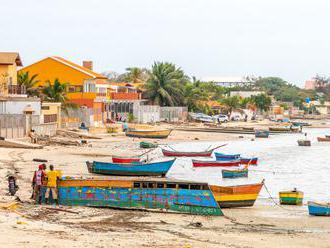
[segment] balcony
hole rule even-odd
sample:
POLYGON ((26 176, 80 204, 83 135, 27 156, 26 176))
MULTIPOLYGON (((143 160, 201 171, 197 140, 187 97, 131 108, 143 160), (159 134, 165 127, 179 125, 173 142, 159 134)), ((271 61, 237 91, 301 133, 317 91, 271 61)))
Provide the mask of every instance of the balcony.
POLYGON ((23 85, 8 85, 8 95, 17 96, 23 96, 25 97, 27 93, 26 91, 26 87, 23 85))
POLYGON ((110 96, 111 100, 139 100, 140 98, 140 93, 131 92, 127 93, 121 92, 112 92, 110 96))

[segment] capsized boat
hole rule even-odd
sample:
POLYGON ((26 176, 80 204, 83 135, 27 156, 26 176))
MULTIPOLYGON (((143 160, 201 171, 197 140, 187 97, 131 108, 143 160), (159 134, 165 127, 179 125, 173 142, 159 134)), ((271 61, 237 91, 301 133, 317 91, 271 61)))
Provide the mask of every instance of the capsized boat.
POLYGON ((200 215, 219 216, 223 214, 208 184, 204 183, 165 179, 161 178, 140 178, 118 177, 96 178, 86 178, 86 179, 66 177, 62 177, 58 182, 59 203, 63 205, 76 206, 104 207, 130 209, 153 210, 200 215))
POLYGON ((330 142, 330 136, 329 138, 317 137, 318 142, 330 142))
POLYGON ((215 156, 217 161, 224 161, 239 160, 240 158, 240 154, 226 154, 215 152, 215 156))
POLYGON ((149 148, 157 148, 158 146, 159 145, 154 143, 143 141, 142 142, 141 141, 139 145, 141 149, 142 148, 146 148, 144 149, 149 148))
POLYGON ((298 142, 298 146, 311 146, 311 141, 309 140, 301 139, 296 142, 298 142))
POLYGON ((255 137, 258 138, 268 138, 269 136, 269 131, 265 130, 255 130, 255 137))
POLYGON ((242 164, 257 165, 258 161, 258 157, 245 158, 241 157, 240 159, 241 163, 242 164))
POLYGON ((112 156, 112 162, 115 163, 138 163, 142 160, 141 159, 140 157, 126 157, 116 156, 112 156))
POLYGON ((222 173, 222 177, 225 178, 235 178, 244 177, 248 177, 248 169, 246 168, 247 169, 233 170, 224 170, 223 168, 222 173))
POLYGON ((213 151, 217 149, 218 148, 225 146, 227 144, 223 144, 225 145, 218 146, 211 149, 210 149, 203 151, 193 152, 179 151, 173 150, 175 149, 170 150, 162 148, 162 152, 164 156, 175 157, 208 157, 212 156, 213 151))
POLYGON ((158 162, 146 163, 142 162, 134 163, 128 163, 124 164, 120 163, 111 163, 94 161, 92 162, 86 162, 88 170, 91 173, 107 175, 135 176, 162 176, 164 177, 175 161, 175 159, 170 160, 158 162))
POLYGON ((300 205, 303 203, 303 199, 304 193, 295 189, 294 190, 288 191, 283 191, 279 192, 280 204, 285 205, 300 205))
POLYGON ((153 130, 154 129, 148 130, 143 130, 131 129, 129 128, 126 132, 126 136, 132 137, 145 138, 163 139, 167 138, 170 134, 172 130, 171 129, 153 130))
POLYGON ((255 184, 240 185, 232 186, 223 186, 209 185, 214 195, 216 200, 219 204, 221 208, 247 207, 253 206, 258 196, 261 189, 264 184, 264 179, 261 183, 255 184))
POLYGON ((323 204, 309 201, 308 203, 308 207, 309 213, 310 215, 319 216, 330 216, 330 203, 323 204))
POLYGON ((196 160, 192 160, 193 166, 194 167, 224 167, 235 166, 239 166, 240 164, 240 160, 224 161, 214 161, 196 160))

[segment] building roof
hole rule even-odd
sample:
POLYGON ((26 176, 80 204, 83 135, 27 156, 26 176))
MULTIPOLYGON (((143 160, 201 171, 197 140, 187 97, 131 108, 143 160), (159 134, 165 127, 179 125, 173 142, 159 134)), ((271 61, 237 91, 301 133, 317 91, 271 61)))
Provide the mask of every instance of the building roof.
POLYGON ((56 61, 64 64, 72 68, 88 75, 94 78, 106 79, 108 78, 100 74, 94 72, 82 66, 76 64, 61 57, 56 56, 52 56, 51 59, 56 60, 56 61))
POLYGON ((206 77, 202 78, 202 81, 211 82, 222 83, 244 83, 249 82, 246 77, 206 77))
POLYGON ((0 52, 0 64, 15 64, 15 62, 17 66, 23 66, 22 62, 20 58, 19 53, 13 52, 0 52))

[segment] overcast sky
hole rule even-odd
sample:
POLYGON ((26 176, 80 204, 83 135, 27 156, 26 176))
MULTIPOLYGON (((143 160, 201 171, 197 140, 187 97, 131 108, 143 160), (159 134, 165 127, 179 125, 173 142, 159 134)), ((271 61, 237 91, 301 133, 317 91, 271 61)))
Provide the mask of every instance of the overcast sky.
POLYGON ((279 76, 291 82, 302 85, 304 81, 317 73, 330 76, 330 58, 329 54, 330 42, 330 1, 326 0, 93 0, 0 0, 0 51, 19 51, 25 66, 47 56, 58 55, 77 63, 85 59, 93 60, 95 71, 115 71, 120 73, 130 66, 149 67, 155 61, 167 61, 175 63, 184 69, 189 76, 194 75, 198 78, 212 76, 242 76, 246 75, 265 76, 279 76))

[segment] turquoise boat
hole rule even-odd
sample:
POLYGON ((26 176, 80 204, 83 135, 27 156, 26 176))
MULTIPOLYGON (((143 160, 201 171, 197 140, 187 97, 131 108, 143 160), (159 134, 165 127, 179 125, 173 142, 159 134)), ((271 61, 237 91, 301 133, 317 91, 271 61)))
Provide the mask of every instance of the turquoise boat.
POLYGON ((258 138, 268 138, 270 133, 269 131, 265 130, 256 130, 255 133, 255 137, 258 138))
POLYGON ((240 154, 226 154, 215 152, 215 156, 217 161, 226 161, 239 160, 240 158, 240 154))
POLYGON ((309 213, 310 215, 319 216, 330 216, 330 203, 326 204, 322 204, 314 202, 309 201, 308 203, 308 207, 309 213))
POLYGON ((217 202, 208 184, 204 183, 183 181, 179 180, 171 180, 163 178, 139 178, 125 177, 92 178, 88 179, 64 177, 58 181, 58 189, 59 201, 60 205, 77 206, 106 207, 124 209, 155 210, 165 212, 171 212, 200 215, 217 216, 223 215, 222 211, 217 202))
POLYGON ((111 163, 94 161, 92 162, 86 162, 88 170, 91 173, 107 175, 133 176, 163 176, 163 178, 172 166, 176 159, 172 159, 172 160, 150 163, 139 162, 133 163, 111 163))
POLYGON ((248 169, 243 169, 241 170, 222 170, 222 177, 225 178, 233 178, 248 177, 248 169))

